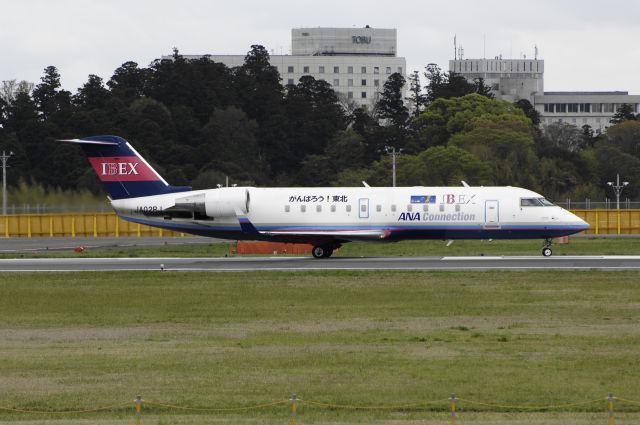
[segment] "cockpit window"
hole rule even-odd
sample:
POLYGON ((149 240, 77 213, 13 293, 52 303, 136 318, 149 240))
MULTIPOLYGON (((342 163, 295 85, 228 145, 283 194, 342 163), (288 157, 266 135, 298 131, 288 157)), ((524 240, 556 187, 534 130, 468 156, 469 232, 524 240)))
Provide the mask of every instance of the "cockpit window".
POLYGON ((521 207, 540 206, 542 206, 542 203, 536 198, 522 198, 521 197, 520 202, 521 207))
POLYGON ((523 207, 528 207, 533 206, 537 207, 542 206, 554 206, 554 204, 544 198, 521 198, 520 201, 520 206, 523 207))

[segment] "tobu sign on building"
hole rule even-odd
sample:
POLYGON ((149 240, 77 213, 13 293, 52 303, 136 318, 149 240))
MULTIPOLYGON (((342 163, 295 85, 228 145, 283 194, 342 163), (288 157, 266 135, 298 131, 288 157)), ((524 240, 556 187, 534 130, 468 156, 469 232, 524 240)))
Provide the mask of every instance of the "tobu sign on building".
POLYGON ((353 37, 352 35, 352 43, 357 44, 370 44, 371 42, 372 37, 370 36, 358 36, 354 35, 353 37))

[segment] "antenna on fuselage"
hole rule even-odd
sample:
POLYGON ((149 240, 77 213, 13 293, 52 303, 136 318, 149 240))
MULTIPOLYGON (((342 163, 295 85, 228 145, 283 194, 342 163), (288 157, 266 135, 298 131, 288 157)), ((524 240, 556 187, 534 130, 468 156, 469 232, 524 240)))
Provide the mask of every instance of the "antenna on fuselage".
POLYGON ((465 187, 471 187, 463 180, 461 180, 462 185, 465 187))
POLYGON ((367 188, 371 187, 370 186, 366 181, 362 181, 363 186, 367 188))

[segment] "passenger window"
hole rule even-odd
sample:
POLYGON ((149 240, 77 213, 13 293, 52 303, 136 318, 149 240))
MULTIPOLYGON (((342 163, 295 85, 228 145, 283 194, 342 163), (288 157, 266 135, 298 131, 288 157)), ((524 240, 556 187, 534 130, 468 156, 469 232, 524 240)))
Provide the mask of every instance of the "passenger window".
POLYGON ((376 205, 376 210, 377 212, 381 212, 382 210, 382 206, 380 205, 376 205))
POLYGON ((304 213, 305 211, 306 213, 306 205, 301 205, 300 207, 300 211, 304 213))
POLYGON ((351 212, 351 205, 346 205, 346 212, 351 212))
POLYGON ((285 205, 284 210, 286 212, 290 212, 290 205, 285 205))
POLYGON ((322 205, 318 204, 317 206, 316 204, 316 210, 317 212, 321 212, 322 210, 322 205))
POLYGON ((444 204, 440 204, 439 206, 439 210, 440 212, 444 212, 445 208, 445 205, 444 204))
POLYGON ((391 212, 396 212, 397 208, 395 204, 391 205, 391 212))
POLYGON ((412 211, 412 205, 410 204, 408 205, 407 206, 407 211, 410 212, 412 211))
POLYGON ((423 210, 424 212, 428 212, 428 206, 427 204, 423 204, 423 210))
POLYGON ((460 206, 461 205, 457 204, 455 206, 455 211, 458 212, 460 211, 460 206))
POLYGON ((332 213, 333 212, 336 212, 336 205, 331 205, 330 209, 332 213))

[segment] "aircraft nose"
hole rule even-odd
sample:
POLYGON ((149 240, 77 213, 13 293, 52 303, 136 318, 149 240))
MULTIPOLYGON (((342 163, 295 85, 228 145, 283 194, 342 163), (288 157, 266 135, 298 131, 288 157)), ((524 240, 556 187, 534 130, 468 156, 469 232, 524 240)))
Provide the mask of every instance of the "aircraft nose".
POLYGON ((590 228, 590 225, 584 220, 576 215, 572 213, 568 213, 572 216, 572 224, 581 229, 582 230, 586 230, 590 228))

